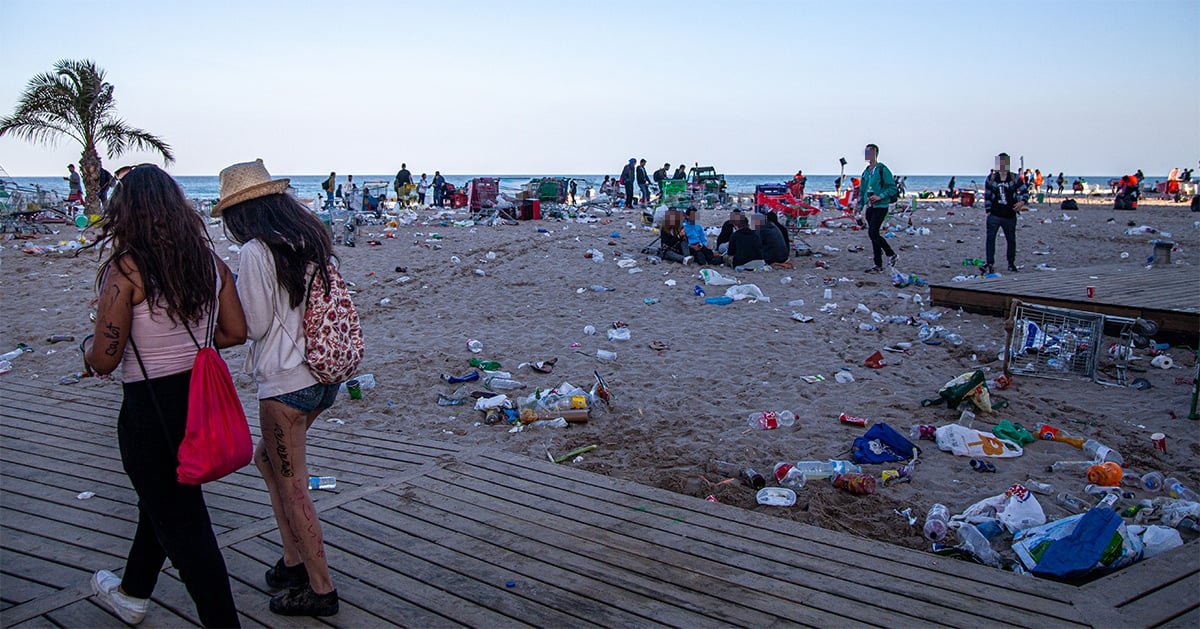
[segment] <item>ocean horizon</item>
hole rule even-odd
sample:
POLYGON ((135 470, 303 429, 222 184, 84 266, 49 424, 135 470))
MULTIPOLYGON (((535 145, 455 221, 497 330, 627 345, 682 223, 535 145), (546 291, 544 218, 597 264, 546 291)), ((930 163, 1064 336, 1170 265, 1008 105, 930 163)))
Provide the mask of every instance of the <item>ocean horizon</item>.
MULTIPOLYGON (((511 193, 519 189, 531 179, 543 177, 564 177, 580 180, 579 191, 583 193, 588 183, 598 190, 605 174, 464 174, 466 175, 443 175, 449 183, 461 188, 475 177, 487 177, 500 178, 500 190, 511 193)), ((906 177, 905 188, 908 193, 927 191, 945 190, 951 177, 955 178, 956 188, 980 189, 987 174, 906 175, 897 172, 900 177, 906 177)), ((181 175, 174 177, 178 182, 189 199, 214 200, 219 197, 218 176, 181 175)), ((726 174, 728 193, 752 193, 757 185, 786 182, 792 178, 792 174, 726 174)), ((289 178, 298 198, 313 198, 322 193, 320 186, 328 175, 297 175, 277 174, 275 178, 289 178)), ((10 177, 9 180, 24 186, 37 187, 58 192, 64 198, 67 193, 67 182, 60 177, 42 176, 38 177, 10 177)), ((353 175, 355 183, 361 187, 363 183, 382 184, 390 191, 394 174, 378 174, 338 173, 338 183, 344 183, 348 174, 353 175)), ((807 192, 830 192, 834 190, 837 174, 807 174, 807 192)), ((1120 175, 1064 175, 1066 182, 1064 189, 1069 192, 1071 182, 1078 177, 1089 183, 1104 186, 1111 180, 1119 179, 1120 175)), ((846 178, 858 176, 862 171, 847 169, 846 178)), ((422 172, 414 171, 414 180, 419 178, 422 172)), ((1146 183, 1152 186, 1154 179, 1147 177, 1146 183)))

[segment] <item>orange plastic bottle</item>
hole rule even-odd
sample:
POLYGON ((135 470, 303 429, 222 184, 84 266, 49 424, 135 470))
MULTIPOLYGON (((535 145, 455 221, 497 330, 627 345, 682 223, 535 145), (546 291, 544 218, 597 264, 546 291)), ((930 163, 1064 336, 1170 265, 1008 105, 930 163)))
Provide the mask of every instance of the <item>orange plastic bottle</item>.
POLYGON ((1089 482, 1097 485, 1114 487, 1119 485, 1123 475, 1123 471, 1120 465, 1114 462, 1106 462, 1090 466, 1087 471, 1087 477, 1089 482))

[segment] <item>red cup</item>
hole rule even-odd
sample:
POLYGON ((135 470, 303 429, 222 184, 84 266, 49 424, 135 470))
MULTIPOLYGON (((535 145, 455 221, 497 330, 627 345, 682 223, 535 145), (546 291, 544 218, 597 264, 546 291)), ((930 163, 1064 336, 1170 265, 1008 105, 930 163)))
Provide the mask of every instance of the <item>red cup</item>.
POLYGON ((1094 298, 1095 294, 1095 287, 1093 286, 1087 286, 1086 289, 1086 293, 1088 298, 1090 299, 1094 298))
POLYGON ((1159 432, 1151 434, 1151 439, 1153 444, 1156 449, 1164 453, 1166 452, 1166 438, 1164 433, 1159 432))

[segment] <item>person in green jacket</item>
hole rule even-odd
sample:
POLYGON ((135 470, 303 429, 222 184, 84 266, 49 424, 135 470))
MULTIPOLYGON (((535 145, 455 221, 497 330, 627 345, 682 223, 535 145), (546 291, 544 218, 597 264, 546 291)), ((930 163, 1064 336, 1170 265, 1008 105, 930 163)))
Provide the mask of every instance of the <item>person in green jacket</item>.
POLYGON ((879 231, 890 206, 898 197, 898 189, 891 171, 882 163, 877 161, 879 148, 874 144, 866 144, 864 156, 868 164, 862 175, 857 205, 860 212, 865 215, 868 234, 872 245, 874 266, 866 270, 867 273, 879 273, 883 271, 882 254, 887 254, 889 266, 894 268, 899 258, 879 231))

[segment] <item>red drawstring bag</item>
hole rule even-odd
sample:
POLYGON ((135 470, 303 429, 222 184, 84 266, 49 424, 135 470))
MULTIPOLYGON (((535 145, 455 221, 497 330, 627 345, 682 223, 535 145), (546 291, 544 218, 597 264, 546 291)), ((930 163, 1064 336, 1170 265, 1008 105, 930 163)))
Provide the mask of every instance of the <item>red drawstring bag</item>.
POLYGON ((212 346, 205 346, 198 351, 194 361, 189 385, 188 412, 185 434, 178 451, 177 479, 181 484, 198 485, 224 477, 250 463, 253 455, 253 446, 246 417, 226 363, 212 346))
MULTIPOLYGON (((197 347, 189 383, 188 407, 184 437, 177 450, 177 479, 180 484, 197 485, 216 480, 228 475, 250 463, 253 455, 253 446, 246 417, 226 363, 212 346, 218 302, 214 302, 209 318, 205 344, 202 348, 185 321, 182 324, 197 347)), ((151 385, 149 389, 152 401, 160 417, 168 443, 175 442, 165 422, 165 418, 151 385)), ((129 340, 144 378, 150 380, 131 333, 129 340)), ((214 265, 214 274, 219 272, 214 265)))

